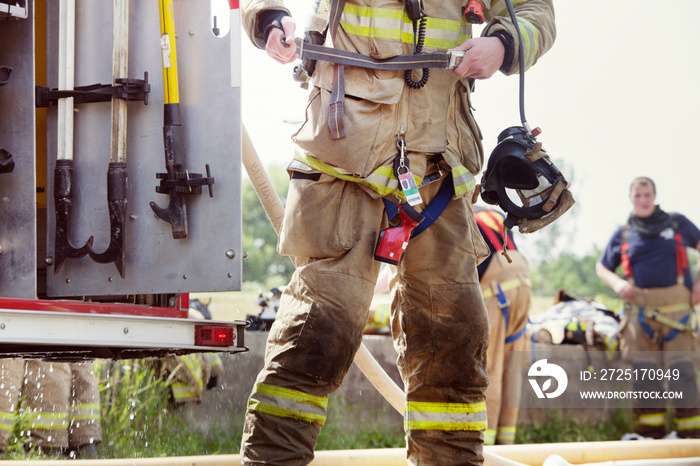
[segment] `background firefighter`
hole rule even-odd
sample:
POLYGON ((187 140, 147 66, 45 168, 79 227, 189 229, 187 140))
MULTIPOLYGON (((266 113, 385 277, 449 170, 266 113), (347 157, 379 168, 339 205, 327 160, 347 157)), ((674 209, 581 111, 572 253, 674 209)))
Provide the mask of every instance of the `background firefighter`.
MULTIPOLYGON (((528 351, 530 344, 526 332, 532 287, 529 265, 517 249, 513 240, 511 231, 507 230, 508 239, 505 245, 503 235, 503 215, 493 210, 480 210, 475 213, 480 232, 489 246, 491 255, 478 266, 481 287, 488 314, 490 329, 487 356, 487 370, 490 384, 486 391, 486 399, 488 426, 485 432, 484 444, 514 444, 518 415, 518 400, 514 399, 508 400, 508 386, 521 387, 521 372, 515 371, 509 374, 507 360, 509 351, 528 351), (502 254, 505 247, 510 261, 502 254)), ((520 394, 519 388, 512 392, 520 394)))
MULTIPOLYGON (((355 2, 331 2, 326 45, 376 59, 411 55, 415 49, 413 30, 422 30, 425 51, 463 50, 466 56, 455 69, 433 68, 422 89, 407 83, 427 76, 402 70, 371 69, 318 61, 312 76, 306 120, 293 138, 300 149, 289 167, 291 181, 278 251, 293 258, 298 268, 282 297, 280 310, 269 335, 265 361, 249 400, 241 452, 245 465, 299 465, 311 462, 316 439, 326 418, 328 395, 339 387, 359 346, 380 264, 372 258, 379 233, 388 226, 383 199, 405 201, 393 168, 400 155, 419 189, 421 200, 412 207, 423 212, 445 185, 451 194, 443 212, 429 228, 410 240, 396 268, 392 298, 391 326, 406 394, 405 423, 408 464, 482 464, 482 434, 486 426, 484 391, 488 382, 485 370, 488 324, 476 270, 477 261, 488 254, 473 217, 471 198, 484 159, 479 132, 470 110, 469 78, 487 79, 500 69, 509 74, 519 72, 516 31, 503 4, 485 3, 486 27, 481 38, 471 39, 471 27, 462 17, 467 2, 426 1, 417 12, 418 2, 407 2, 415 20, 409 20, 403 3, 392 0, 363 0, 355 2)), ((295 24, 281 0, 252 0, 243 9, 244 27, 255 45, 283 64, 294 61, 296 55, 295 24)), ((527 40, 523 51, 528 68, 552 46, 555 32, 552 1, 531 0, 517 4, 518 24, 527 40)))
MULTIPOLYGON (((630 187, 630 200, 634 206, 627 223, 616 230, 596 265, 596 274, 623 299, 626 304, 620 328, 620 349, 635 369, 678 369, 681 375, 678 380, 669 380, 668 389, 681 391, 694 402, 692 408, 677 406, 678 401, 673 401, 674 415, 678 436, 700 438, 700 409, 695 364, 688 355, 697 349, 697 325, 694 306, 700 303, 700 275, 693 283, 687 262, 686 247, 700 249, 700 230, 682 214, 666 213, 656 203, 656 189, 652 179, 640 177, 633 180, 630 187), (621 264, 625 279, 613 273, 621 264), (649 352, 655 352, 660 356, 652 359, 649 352)), ((662 438, 667 434, 666 409, 661 407, 644 407, 644 402, 634 402, 635 432, 644 437, 662 438)), ((649 382, 635 382, 635 390, 663 390, 663 380, 649 382)))
POLYGON ((38 448, 47 451, 60 451, 72 456, 87 458, 97 458, 95 446, 102 438, 99 386, 93 362, 59 363, 28 359, 2 359, 0 363, 1 384, 8 389, 0 399, 0 447, 3 451, 7 446, 14 423, 18 421, 18 403, 23 400, 24 414, 20 420, 22 430, 27 433, 28 439, 27 447, 38 448))

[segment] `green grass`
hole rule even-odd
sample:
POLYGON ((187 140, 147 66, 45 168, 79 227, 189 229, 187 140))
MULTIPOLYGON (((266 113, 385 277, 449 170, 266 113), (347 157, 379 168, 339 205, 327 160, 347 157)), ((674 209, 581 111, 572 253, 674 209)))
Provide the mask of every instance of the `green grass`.
POLYGON ((543 422, 533 422, 529 425, 517 428, 515 442, 516 444, 574 442, 619 440, 624 433, 633 432, 632 410, 616 410, 607 419, 599 421, 585 420, 563 415, 561 411, 551 410, 543 422))

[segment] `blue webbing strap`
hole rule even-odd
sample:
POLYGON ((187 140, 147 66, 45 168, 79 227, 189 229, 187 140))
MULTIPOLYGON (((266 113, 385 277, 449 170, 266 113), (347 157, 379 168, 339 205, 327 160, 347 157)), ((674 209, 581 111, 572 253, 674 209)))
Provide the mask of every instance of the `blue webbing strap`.
MULTIPOLYGON (((452 180, 452 175, 448 174, 438 192, 433 199, 421 213, 425 219, 412 231, 411 238, 415 237, 427 229, 441 214, 445 209, 454 195, 454 186, 452 180)), ((398 206, 385 198, 383 199, 388 219, 391 220, 398 212, 398 206)))

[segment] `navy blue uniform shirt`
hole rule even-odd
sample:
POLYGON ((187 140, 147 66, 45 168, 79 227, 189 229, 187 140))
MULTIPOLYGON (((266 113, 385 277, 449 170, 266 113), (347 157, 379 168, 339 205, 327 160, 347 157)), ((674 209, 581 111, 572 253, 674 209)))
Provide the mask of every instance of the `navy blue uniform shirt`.
MULTIPOLYGON (((635 285, 642 288, 663 287, 671 286, 677 283, 676 248, 673 228, 669 227, 656 236, 649 238, 645 238, 632 228, 629 228, 628 243, 628 253, 633 272, 635 285)), ((618 227, 598 261, 604 266, 614 272, 621 263, 622 227, 618 227)), ((681 234, 686 247, 695 248, 700 240, 700 230, 682 214, 672 214, 677 228, 677 232, 681 234)), ((692 290, 692 279, 690 271, 685 269, 685 285, 692 290)))

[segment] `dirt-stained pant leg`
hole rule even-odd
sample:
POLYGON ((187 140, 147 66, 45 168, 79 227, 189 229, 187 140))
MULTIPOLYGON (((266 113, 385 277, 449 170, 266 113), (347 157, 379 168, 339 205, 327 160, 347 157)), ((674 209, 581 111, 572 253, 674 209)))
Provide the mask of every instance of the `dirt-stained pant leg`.
POLYGON ((99 443, 102 439, 100 398, 98 377, 95 372, 94 361, 70 363, 71 373, 71 390, 69 436, 69 448, 76 448, 93 443, 99 443))
MULTIPOLYGON (((483 435, 486 425, 485 390, 488 384, 486 369, 486 355, 488 343, 488 321, 476 270, 477 254, 484 255, 485 246, 478 231, 469 200, 459 199, 452 201, 434 224, 420 235, 411 239, 402 261, 397 268, 396 286, 392 293, 392 332, 398 354, 398 365, 406 388, 407 402, 404 414, 409 464, 414 466, 437 465, 481 465, 483 461, 482 451, 483 435)), ((432 185, 420 192, 427 203, 434 196, 437 186, 432 185)))
POLYGON ((9 359, 0 359, 0 451, 5 451, 8 445, 9 438, 12 433, 14 424, 17 418, 17 406, 22 386, 24 375, 25 361, 22 359, 9 359))
POLYGON ((68 445, 68 435, 71 374, 70 364, 66 363, 45 362, 38 360, 27 360, 24 389, 26 396, 26 403, 27 413, 23 421, 25 431, 29 431, 32 445, 42 447, 66 449, 68 445))
POLYGON ((378 232, 386 225, 382 200, 372 198, 356 184, 323 176, 318 181, 292 178, 279 248, 281 253, 296 258, 297 268, 281 299, 279 312, 268 337, 264 368, 259 374, 248 404, 241 450, 244 465, 296 466, 308 464, 313 458, 313 449, 325 419, 328 394, 337 389, 348 370, 360 344, 380 264, 372 258, 378 232))

